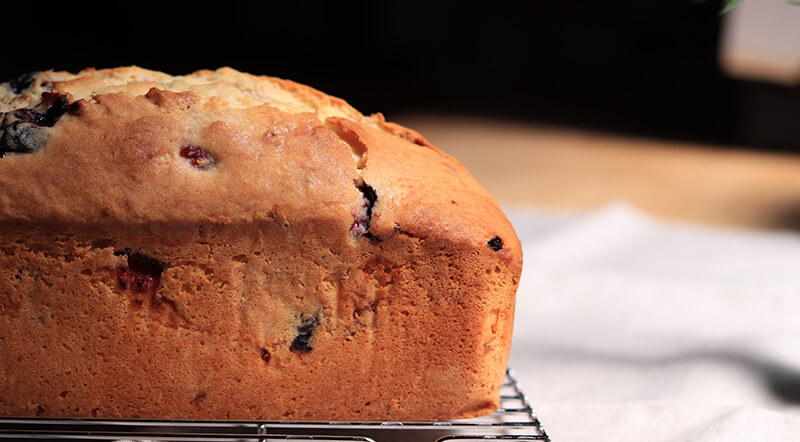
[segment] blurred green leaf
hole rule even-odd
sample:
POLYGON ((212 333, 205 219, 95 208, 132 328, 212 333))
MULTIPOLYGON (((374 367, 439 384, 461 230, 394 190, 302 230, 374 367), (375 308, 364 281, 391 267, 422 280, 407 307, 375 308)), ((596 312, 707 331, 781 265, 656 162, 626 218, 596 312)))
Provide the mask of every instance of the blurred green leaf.
MULTIPOLYGON (((728 0, 728 1, 719 12, 719 15, 722 15, 728 12, 742 0, 728 0)), ((692 0, 692 4, 698 4, 707 2, 710 0, 692 0)), ((786 0, 791 4, 795 4, 800 5, 800 0, 786 0)))
POLYGON ((719 15, 722 15, 728 12, 742 0, 730 0, 723 8, 719 13, 719 15))

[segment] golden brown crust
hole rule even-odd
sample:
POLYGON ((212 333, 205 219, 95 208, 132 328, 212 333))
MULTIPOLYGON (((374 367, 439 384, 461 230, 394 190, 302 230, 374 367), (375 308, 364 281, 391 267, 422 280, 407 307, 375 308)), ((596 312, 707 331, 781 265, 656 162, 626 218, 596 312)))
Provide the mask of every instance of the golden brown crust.
POLYGON ((380 128, 400 137, 415 144, 428 147, 438 151, 436 147, 426 139, 419 133, 411 129, 402 126, 398 124, 386 121, 384 115, 381 113, 377 113, 367 118, 380 128))
POLYGON ((181 77, 130 67, 70 74, 50 71, 38 75, 22 94, 0 84, 0 111, 5 111, 0 144, 0 230, 0 398, 0 415, 245 419, 376 420, 429 420, 482 415, 496 408, 510 343, 514 297, 521 269, 521 248, 510 224, 491 197, 457 161, 437 149, 416 132, 385 121, 381 114, 366 118, 343 101, 292 81, 248 75, 226 68, 181 77), (41 100, 43 91, 65 97, 59 109, 41 100))

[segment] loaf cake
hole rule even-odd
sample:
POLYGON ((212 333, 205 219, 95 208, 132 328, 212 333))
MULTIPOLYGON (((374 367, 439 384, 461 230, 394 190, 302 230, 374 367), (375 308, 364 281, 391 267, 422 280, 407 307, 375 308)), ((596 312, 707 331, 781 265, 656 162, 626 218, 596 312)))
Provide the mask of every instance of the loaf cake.
POLYGON ((0 86, 0 416, 180 419, 359 421, 426 421, 479 416, 497 409, 510 345, 515 294, 522 265, 520 243, 497 203, 461 165, 414 131, 386 121, 380 113, 366 117, 341 100, 288 80, 245 74, 229 68, 177 76, 135 67, 69 72, 49 71, 23 75, 0 86))

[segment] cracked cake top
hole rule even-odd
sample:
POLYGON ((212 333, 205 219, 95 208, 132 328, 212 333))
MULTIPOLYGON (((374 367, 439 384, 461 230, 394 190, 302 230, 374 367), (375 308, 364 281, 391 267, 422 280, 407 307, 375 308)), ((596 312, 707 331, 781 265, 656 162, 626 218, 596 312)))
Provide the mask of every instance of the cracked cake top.
POLYGON ((75 74, 51 71, 23 75, 0 85, 0 221, 21 224, 61 224, 226 223, 278 220, 288 226, 300 220, 324 219, 333 223, 332 233, 355 240, 366 235, 373 242, 400 232, 422 238, 445 235, 455 240, 488 242, 500 237, 504 246, 498 251, 517 263, 521 255, 514 231, 492 198, 457 160, 441 152, 416 132, 385 121, 381 113, 366 117, 342 100, 287 80, 247 74, 228 68, 177 76, 135 67, 98 70, 88 69, 75 74))

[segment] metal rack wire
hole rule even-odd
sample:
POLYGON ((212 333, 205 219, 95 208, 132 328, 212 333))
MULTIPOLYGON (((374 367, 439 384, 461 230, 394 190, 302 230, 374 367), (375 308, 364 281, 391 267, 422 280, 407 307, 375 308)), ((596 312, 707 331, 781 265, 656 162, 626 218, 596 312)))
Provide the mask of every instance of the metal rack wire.
POLYGON ((206 421, 161 421, 39 418, 0 418, 0 439, 77 440, 126 441, 132 440, 141 441, 252 441, 267 442, 291 440, 295 441, 362 442, 459 442, 479 440, 550 440, 511 370, 508 370, 505 382, 501 391, 500 409, 491 415, 479 418, 428 423, 416 422, 384 422, 378 423, 356 422, 296 422, 206 421))

